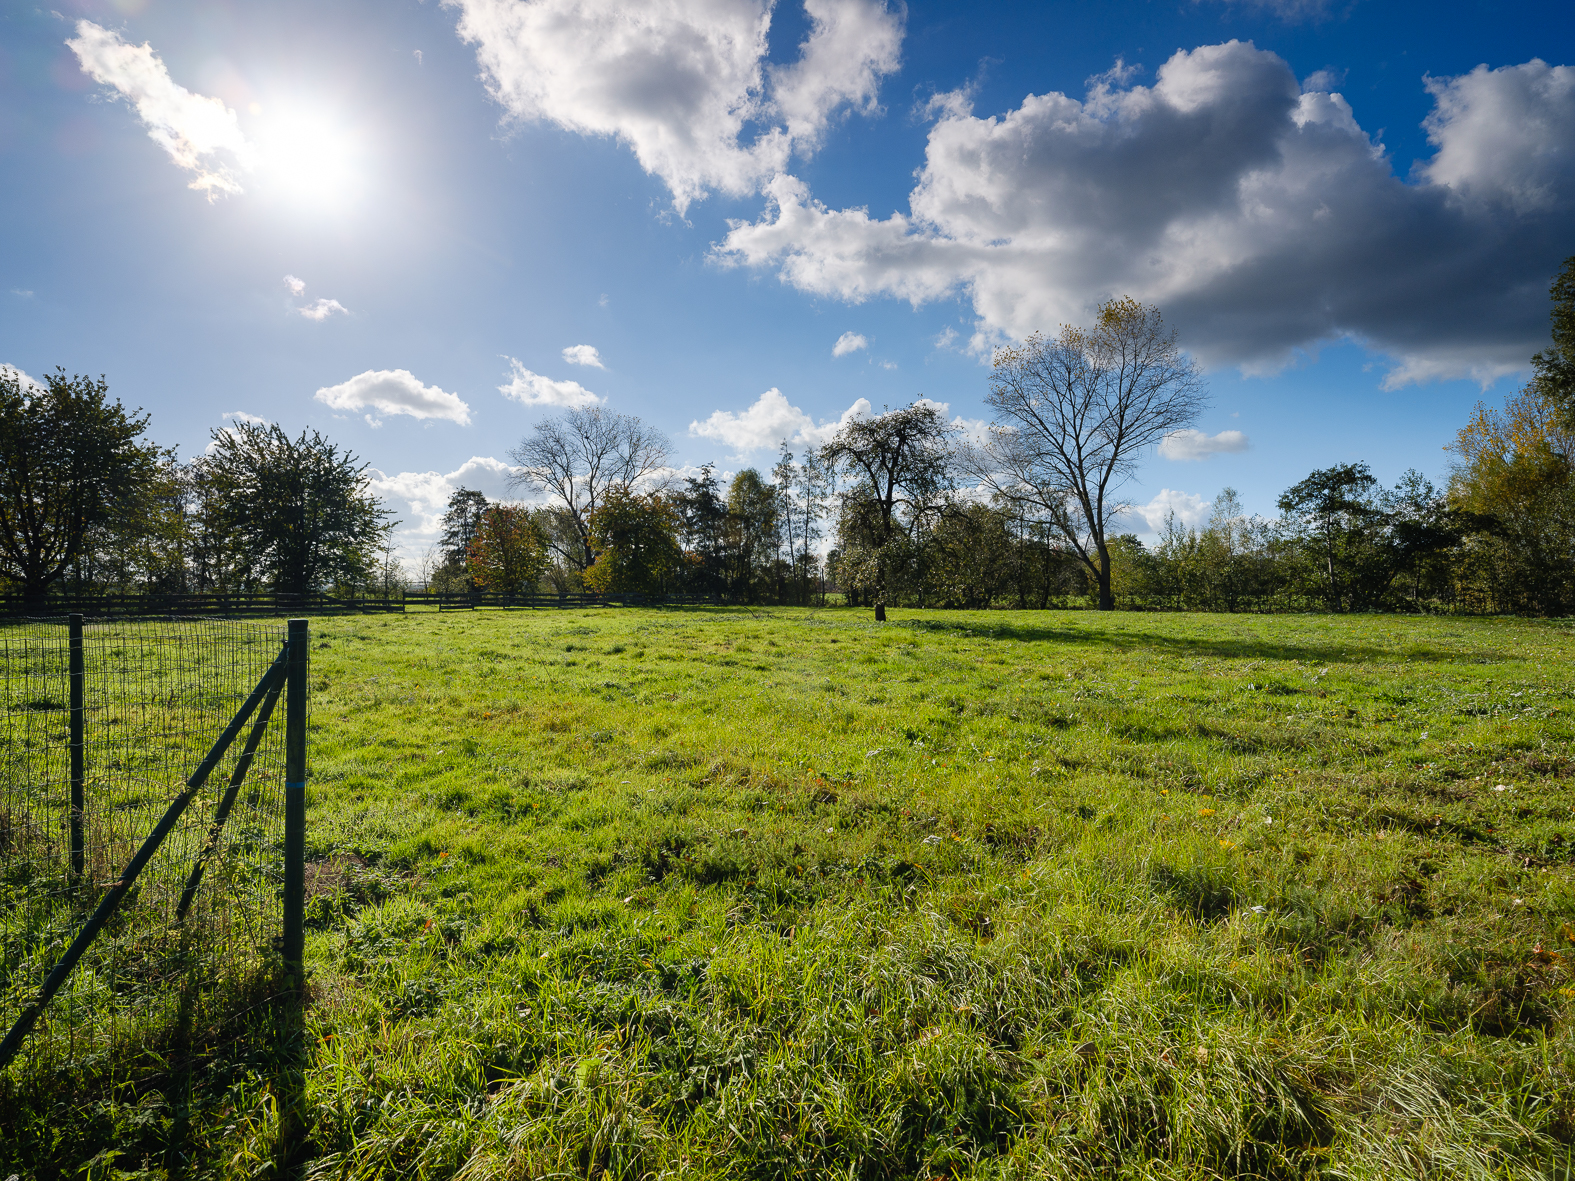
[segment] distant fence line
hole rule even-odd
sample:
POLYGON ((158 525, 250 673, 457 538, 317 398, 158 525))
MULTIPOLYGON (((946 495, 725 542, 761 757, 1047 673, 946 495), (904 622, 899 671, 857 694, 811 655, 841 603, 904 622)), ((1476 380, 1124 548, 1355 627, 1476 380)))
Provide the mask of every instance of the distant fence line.
POLYGON ((696 595, 600 595, 581 593, 548 594, 444 593, 432 591, 403 591, 385 595, 193 594, 168 594, 64 596, 28 601, 17 595, 0 595, 0 618, 42 617, 81 613, 95 618, 151 616, 204 616, 211 617, 402 613, 411 608, 447 611, 486 608, 517 609, 554 609, 661 605, 700 605, 720 602, 715 597, 696 595))

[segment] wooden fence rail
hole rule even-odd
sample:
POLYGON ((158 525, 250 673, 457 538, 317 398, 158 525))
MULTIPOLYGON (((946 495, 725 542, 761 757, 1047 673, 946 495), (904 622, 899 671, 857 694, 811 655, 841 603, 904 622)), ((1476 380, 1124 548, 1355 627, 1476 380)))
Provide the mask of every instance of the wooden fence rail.
POLYGON ((264 616, 403 613, 414 607, 444 611, 484 609, 551 609, 662 605, 710 605, 716 601, 708 596, 669 596, 565 594, 450 594, 411 590, 385 596, 176 594, 61 596, 30 602, 17 595, 0 595, 0 618, 49 617, 78 613, 91 617, 142 616, 264 616))
POLYGON ((264 616, 317 614, 402 612, 405 606, 399 597, 353 597, 326 595, 114 594, 86 596, 53 596, 29 602, 19 595, 0 595, 0 617, 52 616, 79 613, 90 617, 168 615, 217 616, 264 616))

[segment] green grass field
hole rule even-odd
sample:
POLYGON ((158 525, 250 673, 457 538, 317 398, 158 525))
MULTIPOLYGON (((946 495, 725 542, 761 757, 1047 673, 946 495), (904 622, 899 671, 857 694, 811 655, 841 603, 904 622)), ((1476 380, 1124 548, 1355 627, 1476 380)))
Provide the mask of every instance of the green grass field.
MULTIPOLYGON (((1568 623, 1510 620, 896 611, 884 627, 848 610, 613 610, 325 619, 314 623, 308 918, 312 989, 305 1099, 314 1177, 1565 1177, 1575 1175, 1575 786, 1575 630, 1568 623)), ((93 1177, 266 1174, 278 1119, 265 1068, 239 1064, 173 1098, 160 1091, 62 1114, 49 1162, 95 1160, 93 1177)))

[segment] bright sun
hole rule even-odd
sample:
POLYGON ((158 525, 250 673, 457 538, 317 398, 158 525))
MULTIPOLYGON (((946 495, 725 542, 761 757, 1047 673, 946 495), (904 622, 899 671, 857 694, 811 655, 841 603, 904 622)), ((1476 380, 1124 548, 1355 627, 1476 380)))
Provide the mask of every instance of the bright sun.
POLYGON ((360 188, 364 167, 361 138, 338 121, 320 112, 282 109, 263 113, 257 136, 262 176, 267 186, 289 201, 321 210, 351 203, 360 188))

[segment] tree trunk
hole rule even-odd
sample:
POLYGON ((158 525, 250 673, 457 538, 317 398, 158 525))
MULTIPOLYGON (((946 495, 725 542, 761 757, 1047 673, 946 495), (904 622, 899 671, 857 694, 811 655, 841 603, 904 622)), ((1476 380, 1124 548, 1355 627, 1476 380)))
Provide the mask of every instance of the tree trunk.
POLYGON ((1111 611, 1115 609, 1115 603, 1111 587, 1111 565, 1108 549, 1102 544, 1098 544, 1099 561, 1097 571, 1099 611, 1111 611))
POLYGON ((1326 547, 1326 566, 1329 584, 1329 602, 1334 613, 1340 613, 1343 608, 1342 597, 1336 579, 1334 553, 1332 541, 1326 547))

